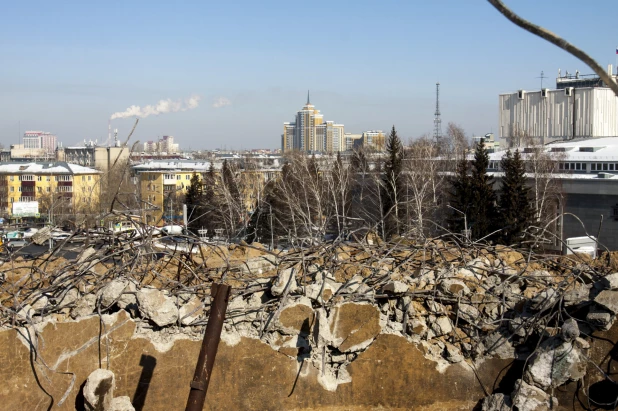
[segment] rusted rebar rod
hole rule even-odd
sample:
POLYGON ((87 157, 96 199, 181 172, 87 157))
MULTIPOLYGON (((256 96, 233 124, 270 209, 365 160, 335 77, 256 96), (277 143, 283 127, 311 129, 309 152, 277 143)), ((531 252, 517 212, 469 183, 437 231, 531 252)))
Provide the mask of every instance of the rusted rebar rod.
POLYGON ((206 329, 198 359, 193 379, 190 385, 191 387, 186 407, 186 411, 202 411, 206 396, 212 370, 218 348, 231 288, 229 285, 213 283, 211 290, 211 298, 212 304, 206 329))

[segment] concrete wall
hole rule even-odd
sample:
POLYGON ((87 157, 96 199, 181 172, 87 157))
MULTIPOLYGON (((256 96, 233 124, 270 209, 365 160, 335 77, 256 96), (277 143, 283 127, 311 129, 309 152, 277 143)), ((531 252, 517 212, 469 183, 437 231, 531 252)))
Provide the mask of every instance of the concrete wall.
MULTIPOLYGON (((307 361, 301 362, 255 339, 243 338, 234 345, 220 344, 204 410, 350 410, 357 411, 377 409, 398 410, 473 410, 487 392, 508 392, 522 365, 510 360, 490 359, 476 365, 474 370, 465 362, 453 365, 440 372, 436 370, 436 364, 425 358, 421 349, 401 336, 382 334, 349 366, 350 382, 339 385, 335 391, 327 391, 317 382, 320 372, 307 361)), ((116 375, 115 397, 128 395, 136 410, 177 410, 184 409, 200 345, 199 338, 189 339, 179 334, 143 333, 141 338, 136 336, 136 324, 123 311, 111 316, 104 316, 105 321, 103 329, 97 316, 91 316, 78 322, 50 323, 40 329, 38 342, 25 329, 0 331, 0 379, 0 402, 5 410, 63 410, 84 409, 80 391, 88 375, 97 368, 110 368, 116 375), (28 340, 38 346, 36 357, 30 350, 28 340)), ((618 336, 618 326, 593 341, 589 357, 613 375, 617 366, 609 354, 618 336)), ((579 410, 581 404, 573 401, 577 386, 571 383, 555 391, 562 409, 579 410)), ((589 374, 592 387, 601 378, 591 365, 589 374)))

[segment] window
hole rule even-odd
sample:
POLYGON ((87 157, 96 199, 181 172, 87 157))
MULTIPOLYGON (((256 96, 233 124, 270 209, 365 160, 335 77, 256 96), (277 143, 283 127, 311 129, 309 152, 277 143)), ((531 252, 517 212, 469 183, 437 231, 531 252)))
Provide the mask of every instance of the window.
POLYGON ((46 192, 49 192, 47 193, 51 192, 51 188, 50 187, 46 187, 46 192))
POLYGON ((49 182, 51 177, 50 176, 46 176, 46 181, 49 182))
POLYGON ((88 177, 88 181, 91 181, 92 180, 92 176, 89 175, 88 177))
POLYGON ((57 192, 72 192, 72 186, 58 186, 56 189, 57 192))
POLYGON ((614 165, 615 166, 613 163, 610 163, 609 166, 609 170, 611 171, 615 171, 614 165))
POLYGON ((14 192, 14 188, 12 185, 10 188, 10 192, 14 192))
POLYGON ((22 191, 22 187, 20 187, 22 186, 18 187, 18 191, 21 192, 22 191))
POLYGON ((603 171, 608 171, 608 165, 609 164, 605 163, 603 165, 603 171))
POLYGON ((37 176, 37 181, 42 181, 42 176, 37 176))
POLYGON ((10 177, 10 181, 14 181, 14 177, 12 174, 10 177))
POLYGON ((83 182, 85 181, 85 176, 81 176, 82 183, 83 182))
POLYGON ((14 198, 12 196, 10 199, 11 204, 12 203, 14 202, 14 198))
POLYGON ((182 177, 180 174, 176 176, 177 180, 181 180, 181 176, 182 177))
POLYGON ((164 177, 164 179, 171 180, 169 179, 174 179, 174 174, 165 174, 164 177))
POLYGON ((576 167, 576 170, 581 170, 581 163, 575 163, 576 167))
POLYGON ((42 191, 42 187, 37 187, 37 190, 40 194, 42 191))
POLYGON ((72 176, 68 175, 58 175, 60 176, 56 176, 55 179, 57 181, 67 182, 68 181, 72 181, 72 176))

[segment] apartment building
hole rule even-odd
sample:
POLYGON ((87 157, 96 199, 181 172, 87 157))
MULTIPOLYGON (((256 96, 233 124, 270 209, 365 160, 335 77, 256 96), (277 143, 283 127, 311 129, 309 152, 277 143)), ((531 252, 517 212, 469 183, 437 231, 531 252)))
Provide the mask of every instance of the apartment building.
POLYGON ((43 214, 53 211, 52 207, 58 207, 69 213, 87 213, 98 211, 100 191, 100 172, 94 169, 64 162, 54 162, 36 163, 26 163, 0 164, 0 211, 3 215, 12 216, 14 208, 13 204, 21 202, 39 202, 39 212, 43 214))
MULTIPOLYGON (((143 209, 143 217, 146 224, 161 225, 171 221, 181 222, 183 218, 182 206, 186 192, 190 185, 192 176, 195 172, 202 180, 210 168, 210 162, 180 160, 178 161, 153 161, 133 166, 133 173, 138 182, 143 209)), ((264 167, 258 162, 251 162, 250 166, 239 161, 241 167, 237 168, 237 179, 246 211, 251 212, 261 197, 266 183, 279 175, 281 169, 277 166, 264 167)), ((218 178, 221 174, 222 162, 214 162, 213 167, 218 178)))
POLYGON ((331 152, 344 151, 346 148, 346 143, 344 135, 344 124, 337 124, 332 121, 324 121, 323 115, 310 102, 310 97, 308 92, 306 105, 296 113, 295 122, 286 122, 283 124, 282 147, 283 152, 295 150, 307 152, 331 152))

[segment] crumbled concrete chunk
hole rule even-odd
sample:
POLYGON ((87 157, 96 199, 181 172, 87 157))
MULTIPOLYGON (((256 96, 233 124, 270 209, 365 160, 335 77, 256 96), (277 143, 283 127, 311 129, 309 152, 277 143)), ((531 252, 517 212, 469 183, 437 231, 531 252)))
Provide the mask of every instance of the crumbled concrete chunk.
POLYGON ((145 316, 161 327, 175 323, 177 321, 179 311, 174 302, 170 297, 166 296, 164 292, 156 289, 142 289, 137 292, 137 299, 140 310, 145 316))
POLYGON ((384 286, 382 290, 384 292, 395 294, 400 294, 404 293, 408 291, 409 287, 408 285, 400 281, 391 281, 384 286))
POLYGON ((89 375, 83 390, 84 401, 85 409, 88 411, 106 411, 111 409, 115 381, 115 377, 113 371, 102 369, 97 369, 89 375))
POLYGON ((605 290, 598 294, 594 301, 605 308, 613 314, 618 314, 618 291, 605 290))
POLYGON ((560 337, 552 337, 541 344, 524 373, 524 378, 526 382, 533 384, 543 389, 547 389, 557 387, 565 383, 570 380, 576 381, 582 378, 586 372, 587 360, 580 350, 570 342, 564 342, 560 337))
POLYGON ((596 328, 602 330, 609 330, 613 324, 615 319, 615 315, 613 315, 609 312, 596 308, 592 308, 589 312, 586 317, 586 321, 591 325, 596 328))
POLYGON ((520 411, 547 411, 557 409, 558 405, 558 401, 539 388, 528 384, 520 379, 515 382, 514 390, 511 395, 513 407, 520 411))
POLYGON ((481 411, 512 411, 512 402, 510 396, 501 393, 497 393, 486 397, 483 401, 481 411))
POLYGON ((74 319, 92 314, 95 310, 96 304, 96 296, 92 294, 85 294, 82 298, 78 299, 74 308, 70 311, 70 316, 74 319))
POLYGON ((131 403, 130 398, 127 396, 123 396, 119 397, 113 398, 112 403, 111 401, 110 411, 135 411, 135 409, 131 403))
POLYGON ((290 291, 294 291, 297 287, 295 276, 296 271, 293 267, 281 271, 278 277, 271 287, 271 293, 275 296, 281 296, 288 287, 290 291))
POLYGON ((605 288, 609 290, 614 290, 618 289, 618 273, 613 273, 606 276, 602 279, 601 278, 601 283, 604 287, 605 288))

